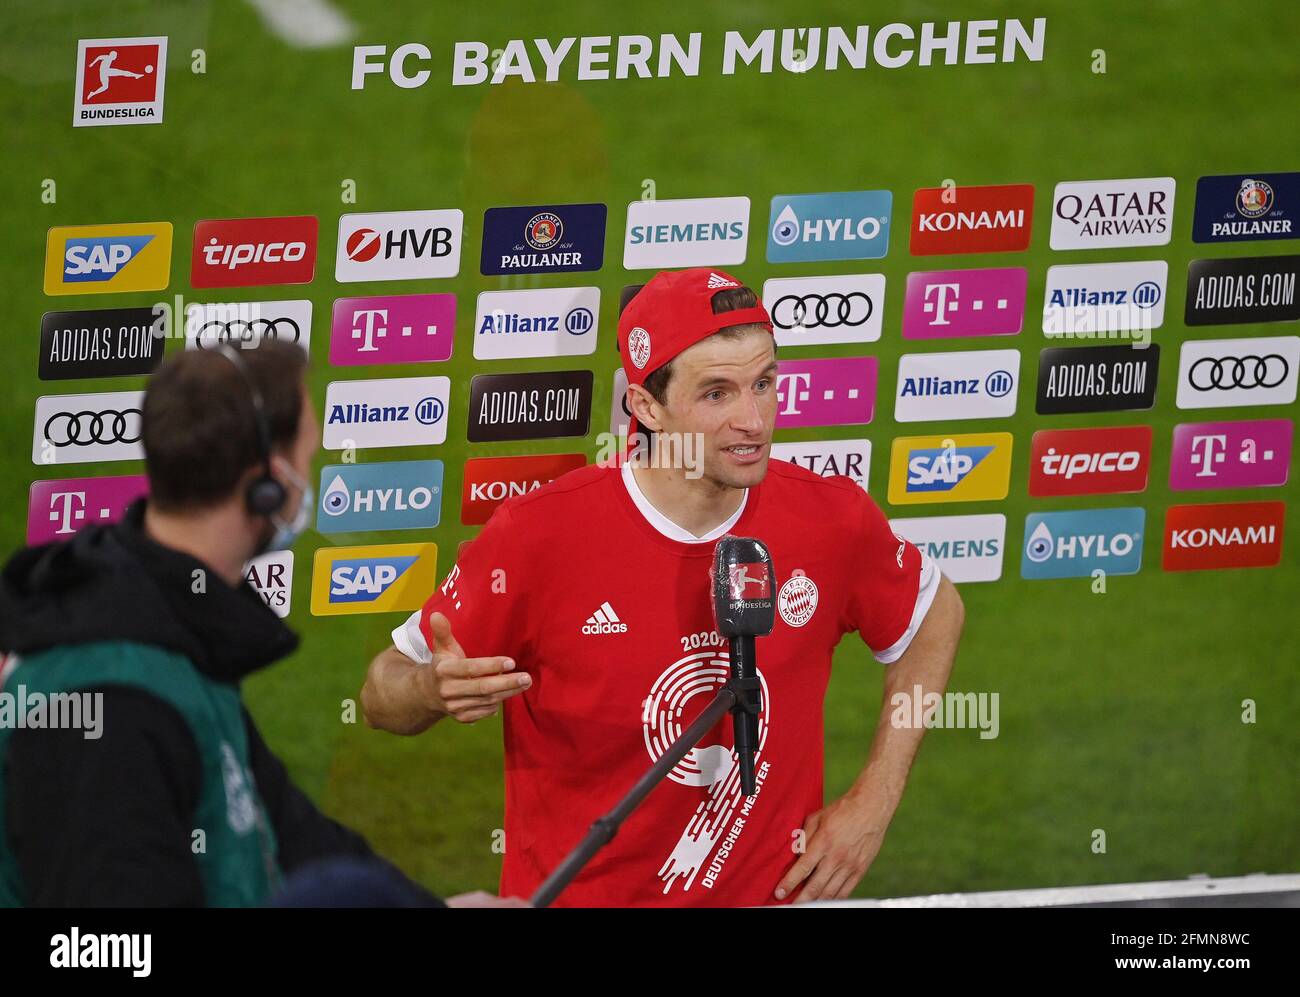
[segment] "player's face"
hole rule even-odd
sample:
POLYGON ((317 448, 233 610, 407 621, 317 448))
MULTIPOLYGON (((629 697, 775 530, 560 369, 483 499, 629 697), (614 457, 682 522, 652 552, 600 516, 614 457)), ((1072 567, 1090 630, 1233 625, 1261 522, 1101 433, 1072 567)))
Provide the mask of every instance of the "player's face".
POLYGON ((762 330, 754 330, 733 339, 714 335, 687 349, 674 360, 672 377, 669 382, 663 429, 673 433, 701 435, 703 442, 703 479, 726 487, 745 488, 758 484, 765 476, 777 409, 777 367, 772 334, 762 330))

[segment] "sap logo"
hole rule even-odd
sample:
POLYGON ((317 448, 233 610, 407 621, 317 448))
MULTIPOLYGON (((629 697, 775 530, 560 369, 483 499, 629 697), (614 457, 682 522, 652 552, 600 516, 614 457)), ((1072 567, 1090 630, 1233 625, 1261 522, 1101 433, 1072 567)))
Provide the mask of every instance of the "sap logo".
POLYGON ((384 593, 419 558, 415 556, 397 556, 389 558, 362 558, 336 561, 331 571, 329 597, 330 603, 351 602, 372 602, 384 593))
POLYGON ((949 492, 995 449, 991 446, 972 446, 956 448, 932 448, 912 451, 908 464, 907 492, 949 492))
POLYGON ((138 255, 154 237, 149 235, 136 236, 98 237, 68 239, 65 248, 63 272, 64 280, 70 282, 109 281, 138 255))

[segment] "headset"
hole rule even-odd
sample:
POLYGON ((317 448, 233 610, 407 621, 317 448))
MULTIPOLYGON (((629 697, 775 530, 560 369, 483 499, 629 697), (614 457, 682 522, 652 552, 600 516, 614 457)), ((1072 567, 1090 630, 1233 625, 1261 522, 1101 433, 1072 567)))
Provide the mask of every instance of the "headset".
POLYGON ((229 344, 223 343, 218 350, 235 368, 247 388, 251 400, 256 428, 259 455, 263 464, 263 472, 246 486, 245 499, 247 507, 254 515, 269 517, 278 511, 287 500, 287 492, 283 484, 271 475, 271 441, 269 424, 261 396, 244 361, 229 344))

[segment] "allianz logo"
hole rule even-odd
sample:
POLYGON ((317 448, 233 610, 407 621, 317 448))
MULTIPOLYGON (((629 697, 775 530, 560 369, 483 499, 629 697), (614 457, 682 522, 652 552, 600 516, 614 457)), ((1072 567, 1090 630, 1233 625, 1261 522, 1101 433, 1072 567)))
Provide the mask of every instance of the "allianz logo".
POLYGON ((1045 521, 1039 523, 1030 536, 1026 545, 1026 556, 1033 563, 1043 563, 1053 558, 1062 559, 1124 557, 1133 552, 1139 539, 1138 534, 1120 532, 1110 535, 1102 533, 1054 536, 1045 521))
POLYGON ((375 487, 350 489, 341 475, 336 475, 322 494, 322 509, 327 515, 338 516, 351 511, 355 513, 419 511, 429 508, 436 500, 435 490, 422 485, 408 489, 400 487, 375 487))
POLYGON ((332 425, 339 424, 397 422, 410 421, 413 407, 415 419, 424 425, 434 425, 442 419, 444 404, 436 397, 424 397, 414 407, 407 405, 372 405, 360 402, 332 405, 327 422, 332 425))
POLYGON ((981 391, 994 398, 1005 397, 1015 385, 1014 377, 1006 370, 996 370, 987 375, 982 381, 978 378, 951 378, 935 376, 904 377, 900 388, 900 397, 934 397, 958 395, 980 395, 981 391))

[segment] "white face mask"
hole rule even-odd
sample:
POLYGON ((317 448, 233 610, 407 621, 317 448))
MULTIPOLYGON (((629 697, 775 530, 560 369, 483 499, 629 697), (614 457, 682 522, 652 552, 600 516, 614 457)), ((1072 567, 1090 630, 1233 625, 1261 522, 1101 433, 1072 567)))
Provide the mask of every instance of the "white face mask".
POLYGON ((277 514, 268 517, 276 529, 264 552, 285 550, 291 547, 308 525, 315 502, 314 491, 309 482, 303 480, 287 461, 276 458, 280 470, 300 492, 299 504, 292 517, 286 521, 277 514))

